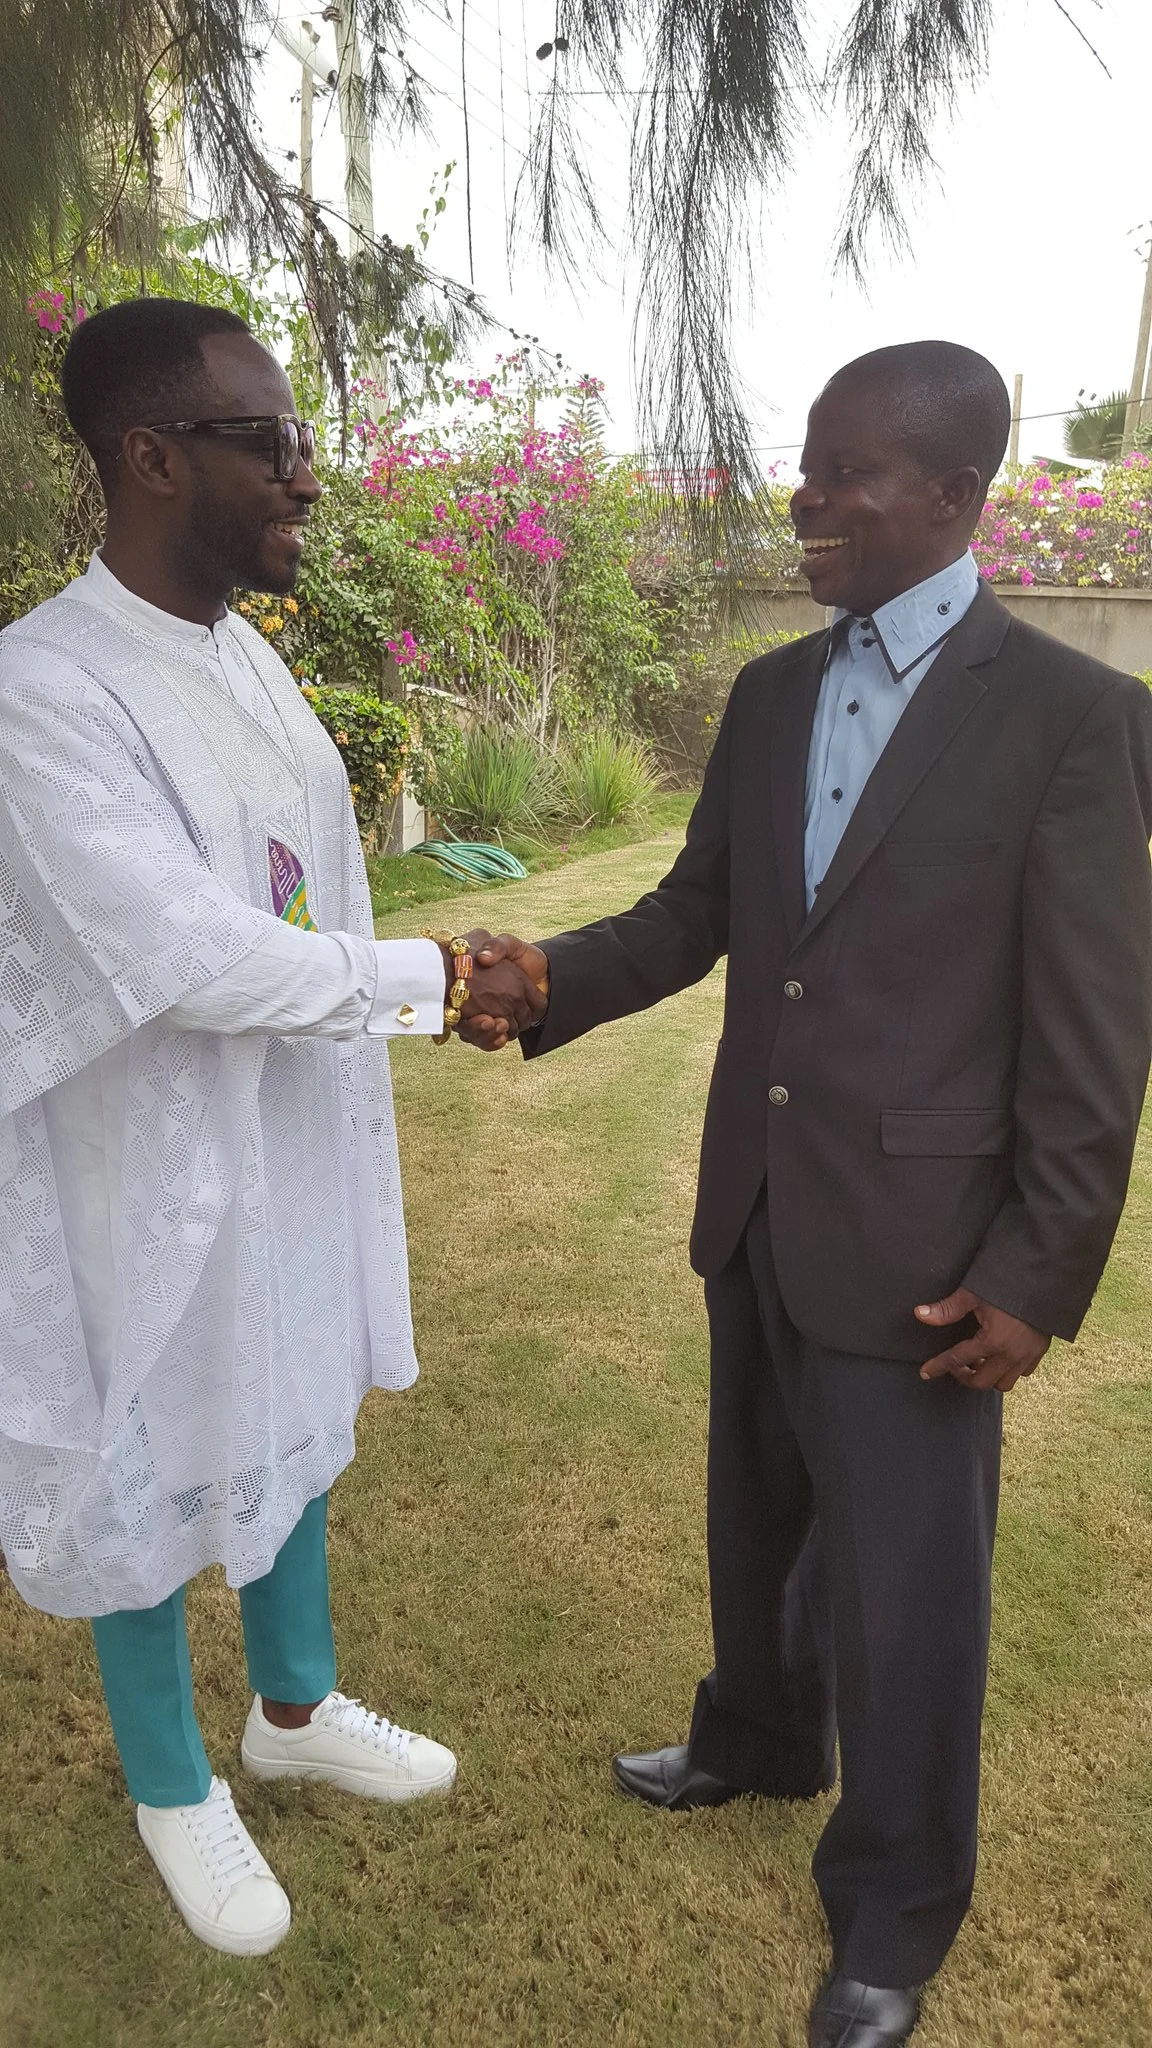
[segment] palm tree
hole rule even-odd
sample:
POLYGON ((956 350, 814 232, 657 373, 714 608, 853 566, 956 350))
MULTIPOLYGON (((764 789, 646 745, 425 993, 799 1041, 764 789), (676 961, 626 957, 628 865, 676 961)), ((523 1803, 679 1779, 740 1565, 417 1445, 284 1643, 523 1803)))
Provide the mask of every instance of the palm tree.
POLYGON ((1105 462, 1118 461, 1121 452, 1127 405, 1127 392, 1116 391, 1101 400, 1093 393, 1086 404, 1081 391, 1077 407, 1065 418, 1063 434, 1065 452, 1083 460, 1105 462))
MULTIPOLYGON (((931 165, 930 128, 982 74, 997 0, 846 0, 847 22, 829 63, 818 59, 803 0, 558 0, 551 83, 537 118, 526 179, 534 227, 550 261, 584 263, 599 222, 582 155, 581 92, 592 89, 633 110, 630 216, 642 284, 638 309, 643 433, 656 463, 687 476, 723 473, 732 488, 699 495, 729 520, 759 482, 748 419, 730 348, 733 288, 753 273, 750 243, 759 198, 785 181, 802 110, 837 100, 851 119, 855 148, 838 258, 859 273, 871 234, 902 240, 901 192, 931 165)), ((318 345, 337 393, 345 391, 350 363, 399 333, 416 353, 430 324, 456 345, 482 313, 474 292, 434 273, 414 250, 382 235, 349 257, 340 250, 331 216, 268 158, 253 113, 254 78, 277 0, 0 0, 0 367, 0 488, 16 517, 27 300, 50 254, 68 259, 111 241, 120 249, 154 247, 162 213, 156 98, 186 117, 199 184, 213 213, 251 260, 286 257, 307 280, 318 345)), ((405 22, 439 0, 339 0, 354 10, 363 50, 363 117, 399 133, 424 121, 421 82, 404 53, 405 22)), ((1072 26, 1077 0, 1048 0, 1072 26)))

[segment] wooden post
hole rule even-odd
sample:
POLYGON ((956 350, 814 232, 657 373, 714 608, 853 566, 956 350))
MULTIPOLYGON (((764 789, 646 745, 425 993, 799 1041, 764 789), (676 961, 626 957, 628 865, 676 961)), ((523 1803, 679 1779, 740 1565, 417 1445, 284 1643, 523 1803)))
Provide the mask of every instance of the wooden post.
POLYGON ((1126 454, 1133 446, 1137 428, 1140 423, 1145 387, 1145 369, 1149 354, 1149 340, 1152 333, 1152 241, 1150 241, 1147 258, 1136 351, 1125 416, 1121 448, 1121 453, 1126 454))
POLYGON ((1008 459, 1009 473, 1015 473, 1019 467, 1019 449, 1022 406, 1023 373, 1017 373, 1014 380, 1008 459))

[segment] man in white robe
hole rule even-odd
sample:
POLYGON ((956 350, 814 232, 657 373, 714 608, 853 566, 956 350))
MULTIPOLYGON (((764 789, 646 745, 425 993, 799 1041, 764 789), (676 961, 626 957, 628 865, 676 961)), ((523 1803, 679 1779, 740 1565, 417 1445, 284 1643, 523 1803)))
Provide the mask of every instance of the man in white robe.
MULTIPOLYGON (((406 1388, 416 1376, 387 1039, 441 1031, 452 956, 429 940, 377 942, 344 765, 279 659, 226 602, 235 586, 290 591, 319 487, 310 467, 314 444, 280 366, 230 313, 154 299, 114 307, 76 328, 62 374, 69 419, 96 459, 108 504, 107 540, 82 577, 0 636, 0 1541, 17 1592, 48 1614, 92 1617, 105 1692, 141 1834, 188 1926, 213 1947, 262 1954, 287 1933, 290 1904, 208 1762, 195 1720, 182 1602, 186 1581, 214 1561, 240 1590, 252 1700, 241 1760, 256 1776, 322 1778, 367 1796, 403 1800, 450 1787, 456 1760, 444 1746, 398 1727, 337 1691, 325 1553, 326 1491, 354 1454, 354 1417, 368 1387, 406 1388)), ((524 1026, 543 1006, 518 969, 482 978, 485 1010, 524 1026)))

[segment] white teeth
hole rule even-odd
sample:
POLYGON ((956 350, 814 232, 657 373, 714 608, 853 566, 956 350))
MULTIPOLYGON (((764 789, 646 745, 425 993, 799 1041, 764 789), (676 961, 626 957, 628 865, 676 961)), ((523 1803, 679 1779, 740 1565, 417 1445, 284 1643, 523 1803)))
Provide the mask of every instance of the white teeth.
POLYGON ((848 544, 847 537, 827 538, 810 538, 798 537, 802 550, 806 553, 827 551, 848 544))

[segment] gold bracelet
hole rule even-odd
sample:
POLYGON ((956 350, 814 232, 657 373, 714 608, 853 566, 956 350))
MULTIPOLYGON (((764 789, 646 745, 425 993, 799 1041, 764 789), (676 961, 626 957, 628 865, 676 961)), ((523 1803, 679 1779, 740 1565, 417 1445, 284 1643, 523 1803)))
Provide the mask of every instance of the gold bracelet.
POLYGON ((444 1045, 449 1042, 454 1028, 459 1024, 462 1012, 470 993, 470 984, 474 963, 468 940, 450 933, 424 928, 421 935, 451 952, 456 972, 456 978, 447 996, 444 1009, 444 1030, 433 1038, 433 1044, 444 1045))

